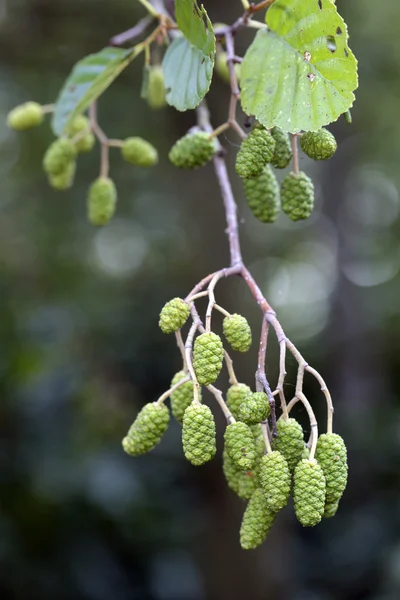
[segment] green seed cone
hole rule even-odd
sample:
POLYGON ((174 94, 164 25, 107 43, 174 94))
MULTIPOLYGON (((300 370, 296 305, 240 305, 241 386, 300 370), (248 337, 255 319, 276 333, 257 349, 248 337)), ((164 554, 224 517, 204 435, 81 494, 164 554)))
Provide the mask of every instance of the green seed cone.
POLYGON ((115 213, 117 198, 117 191, 114 183, 111 179, 104 177, 99 177, 90 187, 87 199, 87 212, 89 222, 96 226, 102 226, 108 223, 115 213))
POLYGON ((309 459, 310 457, 310 450, 305 444, 304 447, 301 458, 304 459, 309 459))
POLYGON ((283 508, 287 504, 290 493, 291 485, 291 476, 287 462, 283 455, 277 450, 262 457, 259 471, 260 483, 266 499, 268 507, 273 511, 277 512, 283 508))
POLYGON ((296 515, 300 523, 304 526, 314 526, 319 523, 324 513, 325 507, 326 487, 325 478, 321 467, 316 460, 312 460, 302 459, 295 468, 294 479, 293 496, 296 515))
POLYGON ((335 516, 337 512, 339 505, 339 501, 331 503, 326 503, 323 515, 323 518, 331 518, 335 516))
POLYGON ((291 472, 293 472, 297 464, 302 458, 304 447, 304 440, 302 427, 295 419, 290 418, 286 421, 281 417, 277 422, 277 432, 278 436, 273 440, 273 449, 279 451, 285 457, 291 472))
POLYGON ((157 164, 158 160, 158 153, 155 147, 141 137, 131 137, 124 140, 121 150, 122 156, 125 161, 131 164, 142 167, 151 167, 157 164))
POLYGON ((250 349, 252 341, 252 335, 250 327, 245 317, 238 314, 233 314, 229 317, 225 317, 223 321, 223 332, 228 342, 231 346, 233 350, 241 352, 246 352, 250 349))
POLYGON ((245 398, 245 399, 240 406, 238 412, 240 420, 249 425, 260 423, 269 417, 270 408, 267 395, 262 392, 255 392, 245 398))
POLYGON ((304 132, 300 138, 300 145, 304 153, 311 158, 315 160, 326 160, 331 158, 337 150, 337 143, 333 134, 326 129, 323 128, 316 132, 304 132))
POLYGON ((255 471, 243 471, 237 468, 227 452, 226 448, 224 448, 223 457, 223 471, 230 490, 231 489, 241 498, 245 500, 250 499, 253 493, 259 484, 257 475, 255 471))
POLYGON ((291 220, 295 221, 307 219, 312 214, 314 206, 314 186, 312 180, 303 172, 299 172, 297 175, 293 173, 288 174, 281 183, 281 196, 282 208, 285 213, 291 220))
POLYGON ((159 321, 159 325, 164 334, 169 334, 175 332, 182 328, 185 324, 190 314, 190 309, 188 304, 180 298, 174 298, 165 304, 161 311, 159 321))
POLYGON ((76 161, 69 163, 66 169, 62 172, 56 175, 50 174, 48 176, 48 181, 50 186, 57 190, 62 191, 70 188, 73 184, 76 171, 76 161))
POLYGON ((253 434, 247 425, 241 422, 236 422, 227 426, 224 437, 226 450, 237 468, 243 470, 251 470, 255 462, 257 456, 253 434))
POLYGON ((346 487, 348 470, 347 461, 347 450, 344 441, 341 436, 333 433, 319 435, 316 451, 316 458, 323 470, 326 480, 326 499, 327 503, 332 504, 338 502, 342 496, 346 487))
POLYGON ((208 406, 200 404, 191 404, 185 411, 183 419, 183 423, 182 438, 183 448, 186 459, 194 465, 199 466, 211 460, 214 456, 216 452, 216 437, 214 417, 208 406))
POLYGON ((272 160, 275 148, 275 141, 271 134, 266 129, 256 126, 242 143, 236 159, 236 172, 241 178, 245 179, 260 176, 266 164, 272 160))
POLYGON ((139 413, 122 442, 123 447, 126 453, 132 456, 137 456, 146 453, 156 446, 160 441, 168 426, 169 420, 169 412, 167 407, 163 404, 160 405, 156 402, 146 404, 139 413))
POLYGON ((211 160, 217 150, 216 142, 214 138, 210 138, 209 134, 205 132, 198 132, 196 133, 189 133, 177 141, 171 149, 169 155, 169 159, 174 166, 185 169, 191 169, 203 166, 211 160))
POLYGON ((62 174, 67 170, 70 163, 74 162, 77 154, 76 148, 70 140, 65 138, 59 138, 50 145, 43 158, 43 167, 46 173, 53 176, 62 174))
POLYGON ((275 168, 282 169, 286 168, 289 164, 292 159, 292 151, 290 139, 288 134, 278 127, 274 127, 271 132, 272 135, 276 143, 273 157, 271 163, 275 168))
POLYGON ((276 514, 268 508, 262 489, 256 489, 249 502, 244 513, 240 530, 240 543, 242 548, 246 550, 254 549, 263 543, 274 521, 276 514))
MULTIPOLYGON (((257 457, 260 458, 264 455, 265 451, 265 444, 260 423, 256 423, 258 424, 248 426, 252 432, 255 445, 256 453, 257 457)), ((258 465, 259 461, 257 459, 255 468, 258 469, 258 465)))
POLYGON ((75 137, 84 132, 87 134, 85 135, 78 140, 75 144, 76 149, 78 153, 86 153, 90 152, 93 148, 96 140, 95 137, 91 131, 90 122, 86 116, 81 114, 76 117, 68 130, 68 134, 72 142, 75 137))
POLYGON ((199 384, 207 386, 215 381, 218 377, 222 368, 224 353, 222 342, 220 338, 217 334, 211 332, 202 334, 196 338, 193 351, 193 367, 199 384))
POLYGON ((248 205, 254 216, 263 223, 273 223, 278 218, 281 206, 280 203, 280 194, 279 185, 273 171, 269 165, 266 165, 259 176, 252 178, 243 180, 244 192, 248 205))
POLYGON ((160 109, 164 107, 166 103, 166 97, 164 83, 164 77, 163 70, 161 66, 152 66, 148 68, 147 81, 147 86, 146 95, 147 101, 149 105, 152 109, 156 110, 160 109))
POLYGON ((10 128, 20 132, 40 125, 43 121, 44 117, 42 107, 41 105, 35 102, 27 102, 16 107, 7 115, 7 123, 10 128))
POLYGON ((227 405, 233 416, 238 421, 238 414, 239 408, 241 404, 247 396, 251 394, 251 390, 250 387, 242 383, 238 383, 240 384, 230 386, 227 392, 227 397, 226 399, 227 405))
MULTIPOLYGON (((193 401, 194 394, 193 393, 193 381, 189 381, 181 385, 176 391, 172 393, 170 398, 171 402, 171 411, 176 420, 182 423, 185 410, 193 401)), ((172 380, 171 387, 186 377, 188 375, 183 371, 178 371, 172 380)), ((201 392, 199 389, 199 401, 201 401, 201 392)))

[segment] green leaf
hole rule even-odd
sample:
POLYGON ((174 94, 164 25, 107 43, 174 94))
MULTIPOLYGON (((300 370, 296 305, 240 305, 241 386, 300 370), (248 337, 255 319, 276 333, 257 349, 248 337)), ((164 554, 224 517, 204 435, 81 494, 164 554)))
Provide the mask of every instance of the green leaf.
POLYGON ((334 121, 352 106, 355 98, 353 92, 358 87, 357 62, 348 45, 347 26, 331 0, 276 0, 267 13, 266 20, 269 30, 260 30, 244 57, 241 73, 241 98, 243 110, 248 114, 254 115, 267 129, 277 125, 287 132, 295 133, 302 130, 314 131, 334 121))
POLYGON ((215 38, 210 20, 203 6, 199 9, 196 0, 176 0, 175 6, 177 23, 185 37, 176 38, 168 48, 163 60, 163 69, 165 78, 166 98, 168 103, 181 111, 196 108, 210 88, 215 58, 215 38))
POLYGON ((76 64, 62 89, 57 100, 53 117, 52 126, 54 132, 58 137, 66 130, 73 119, 88 108, 111 84, 128 64, 136 57, 139 51, 132 49, 126 50, 108 47, 103 49, 98 53, 87 56, 76 64))

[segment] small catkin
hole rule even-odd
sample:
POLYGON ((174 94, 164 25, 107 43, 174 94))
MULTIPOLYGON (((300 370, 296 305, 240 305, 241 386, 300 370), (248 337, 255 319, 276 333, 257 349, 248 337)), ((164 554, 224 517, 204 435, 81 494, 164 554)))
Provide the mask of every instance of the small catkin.
POLYGON ((253 178, 243 179, 244 194, 250 209, 255 217, 260 221, 264 223, 271 223, 275 222, 279 215, 281 207, 280 198, 280 190, 278 182, 274 173, 270 166, 266 165, 260 175, 253 178))
POLYGON ((260 176, 266 164, 272 160, 275 148, 275 141, 271 134, 265 129, 260 127, 256 127, 251 132, 246 139, 244 139, 237 155, 235 168, 238 175, 243 179, 260 176))
POLYGON ((314 526, 319 523, 325 510, 326 484, 322 468, 315 459, 311 460, 303 459, 297 465, 294 474, 293 496, 296 515, 300 523, 304 526, 314 526))
POLYGON ((331 504, 339 501, 346 487, 348 470, 347 459, 347 450, 343 438, 337 434, 331 433, 319 435, 316 450, 316 458, 323 470, 326 480, 326 499, 327 503, 331 504))
POLYGON ((160 109, 164 107, 166 103, 166 96, 164 84, 164 75, 162 67, 158 65, 149 67, 147 75, 147 85, 146 96, 148 104, 152 109, 156 110, 160 109))
POLYGON ((235 492, 239 497, 245 500, 250 499, 253 493, 258 486, 258 477, 254 470, 252 471, 244 471, 237 468, 227 452, 226 448, 224 448, 223 455, 223 471, 229 488, 235 492))
POLYGON ((185 325, 190 313, 190 307, 182 298, 174 298, 165 304, 161 311, 159 319, 159 326, 164 334, 170 334, 179 330, 185 325))
POLYGON ((45 154, 43 160, 43 167, 45 172, 49 175, 59 175, 67 170, 69 164, 75 161, 77 153, 75 145, 68 138, 59 138, 50 145, 45 154))
POLYGON ((293 173, 288 174, 281 183, 281 197, 282 209, 289 218, 294 221, 303 220, 309 218, 313 211, 314 205, 314 186, 312 180, 302 171, 297 174, 293 173))
POLYGON ((262 392, 255 392, 245 398, 239 408, 238 414, 240 421, 242 421, 248 425, 252 425, 263 422, 269 416, 270 408, 267 395, 262 392))
POLYGON ((323 518, 331 518, 335 516, 339 507, 339 501, 330 503, 326 502, 323 515, 323 518))
POLYGON ((132 456, 137 456, 146 453, 159 443, 168 426, 169 420, 169 412, 167 407, 163 404, 159 404, 156 402, 146 404, 139 413, 122 442, 123 448, 126 453, 132 456))
POLYGON ((235 385, 230 386, 228 390, 226 399, 227 405, 233 416, 237 421, 239 408, 241 404, 247 396, 251 394, 251 388, 245 384, 240 383, 235 385))
POLYGON ((117 201, 117 191, 114 182, 110 179, 106 177, 99 177, 90 187, 87 199, 87 212, 89 222, 96 226, 102 226, 108 223, 114 215, 117 201))
POLYGON ((62 191, 70 188, 73 184, 76 171, 76 161, 68 163, 66 170, 56 175, 50 174, 48 176, 48 181, 51 187, 57 190, 62 191))
POLYGON ((289 164, 292 159, 292 151, 290 139, 288 134, 278 127, 274 127, 271 131, 271 134, 275 141, 276 142, 274 154, 272 158, 271 163, 275 168, 282 169, 286 168, 289 164))
POLYGON ((68 134, 72 142, 78 135, 79 137, 78 141, 74 142, 76 149, 78 153, 86 153, 90 152, 93 148, 96 140, 95 137, 91 131, 90 122, 86 116, 81 114, 76 117, 73 121, 68 130, 68 134), (82 137, 78 134, 84 134, 86 132, 82 137))
POLYGON ((237 468, 243 470, 251 470, 256 460, 256 451, 254 439, 252 432, 246 424, 241 422, 236 422, 227 426, 224 436, 226 450, 237 468))
POLYGON ((331 158, 335 153, 337 149, 337 143, 333 134, 326 129, 323 128, 315 132, 304 132, 300 138, 300 144, 301 148, 306 155, 315 160, 326 160, 331 158))
MULTIPOLYGON (((171 410, 173 415, 177 421, 182 423, 185 410, 192 403, 194 394, 193 391, 193 381, 188 381, 175 390, 170 396, 171 406, 171 410)), ((180 371, 172 378, 171 387, 173 386, 186 377, 188 376, 184 371, 180 371)), ((199 402, 201 399, 201 391, 199 388, 199 402)))
POLYGON ((185 411, 183 419, 182 440, 184 453, 187 460, 197 467, 211 460, 214 456, 216 452, 216 434, 214 418, 212 412, 208 406, 196 403, 189 406, 185 411))
POLYGON ((291 477, 287 461, 281 453, 277 451, 273 452, 263 456, 260 463, 259 474, 261 487, 263 491, 269 508, 276 512, 282 509, 287 503, 290 494, 291 484, 291 477))
POLYGON ((193 353, 193 367, 199 384, 207 386, 214 382, 218 377, 222 368, 224 353, 222 341, 218 335, 212 332, 204 333, 197 337, 194 344, 193 353))
POLYGON ((297 464, 302 458, 304 447, 304 439, 302 427, 293 417, 285 421, 282 417, 277 422, 277 436, 273 441, 273 449, 279 451, 285 457, 291 472, 293 472, 297 464))
POLYGON ((265 540, 269 531, 273 524, 276 514, 268 506, 262 490, 258 487, 254 492, 248 504, 244 513, 240 530, 240 543, 243 550, 254 549, 262 544, 265 540))
POLYGON ((158 163, 158 153, 155 147, 144 139, 139 137, 131 137, 124 140, 121 150, 122 156, 125 161, 131 164, 142 167, 152 167, 158 163))
POLYGON ((16 107, 7 115, 7 123, 10 128, 19 131, 24 131, 42 124, 44 118, 42 106, 35 102, 27 102, 16 107))
POLYGON ((250 327, 246 318, 238 314, 233 314, 223 319, 223 332, 228 342, 231 346, 233 350, 241 352, 246 352, 250 349, 252 341, 252 335, 250 327))
POLYGON ((174 166, 185 169, 192 169, 203 166, 211 160, 217 150, 217 144, 215 139, 210 137, 209 133, 203 132, 197 132, 195 133, 189 133, 177 141, 171 149, 169 155, 169 159, 174 166))

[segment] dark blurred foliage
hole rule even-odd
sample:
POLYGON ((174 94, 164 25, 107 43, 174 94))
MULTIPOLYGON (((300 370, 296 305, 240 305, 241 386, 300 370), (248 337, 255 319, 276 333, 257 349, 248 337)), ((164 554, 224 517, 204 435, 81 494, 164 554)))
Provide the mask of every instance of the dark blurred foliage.
MULTIPOLYGON (((176 114, 171 108, 153 114, 139 97, 142 64, 138 59, 100 100, 100 122, 111 137, 142 134, 158 146, 162 158, 158 168, 146 173, 123 164, 115 150, 111 167, 120 195, 117 217, 106 229, 94 230, 85 219, 85 196, 88 185, 97 176, 98 154, 80 159, 76 186, 62 195, 47 187, 40 159, 53 136, 47 126, 20 136, 6 130, 5 115, 15 104, 30 99, 51 103, 75 60, 102 47, 112 35, 129 27, 144 12, 131 0, 3 0, 0 4, 0 400, 0 598, 8 599, 157 600, 394 600, 400 598, 400 465, 399 362, 400 337, 399 144, 400 46, 398 42, 400 3, 368 0, 337 1, 351 30, 351 45, 360 62, 360 88, 351 127, 342 120, 331 128, 340 140, 340 150, 329 164, 316 165, 303 158, 302 165, 315 179, 318 199, 316 213, 308 223, 292 225, 283 217, 272 228, 255 222, 244 203, 239 181, 233 177, 240 209, 243 249, 246 260, 290 336, 311 363, 325 375, 336 404, 335 429, 347 439, 351 480, 337 516, 312 530, 301 529, 289 508, 280 515, 265 546, 251 554, 240 550, 237 534, 244 505, 226 489, 219 459, 199 470, 182 460, 179 426, 173 422, 161 445, 149 455, 135 460, 124 455, 119 442, 142 404, 157 399, 181 364, 172 339, 161 334, 157 325, 159 308, 171 297, 185 294, 199 278, 229 262, 223 211, 212 167, 190 174, 175 171, 165 158, 171 143, 195 122, 193 114, 176 114)), ((219 303, 247 315, 256 333, 260 326, 260 314, 241 281, 226 281, 218 289, 219 303)), ((240 12, 240 2, 210 0, 205 3, 214 21, 232 21, 240 12)), ((223 121, 229 95, 225 85, 215 80, 209 98, 215 124, 223 121)), ((257 348, 236 362, 240 379, 252 384, 257 348)), ((306 388, 322 424, 325 420, 324 404, 315 384, 306 388)), ((268 375, 275 381, 277 352, 271 337, 268 375)), ((232 161, 238 142, 230 132, 224 140, 232 161)), ((288 397, 294 380, 294 361, 289 359, 288 397)), ((237 37, 242 50, 249 34, 237 37)), ((216 415, 221 435, 223 420, 216 415)))

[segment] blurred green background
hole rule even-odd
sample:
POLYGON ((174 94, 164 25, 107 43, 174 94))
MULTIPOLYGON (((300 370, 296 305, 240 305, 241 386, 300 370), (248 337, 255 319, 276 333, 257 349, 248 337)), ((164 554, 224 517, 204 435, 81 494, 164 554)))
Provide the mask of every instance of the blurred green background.
MULTIPOLYGON (((47 125, 23 135, 8 131, 5 124, 6 114, 16 104, 31 99, 44 103, 52 102, 75 60, 106 45, 111 36, 134 24, 143 11, 133 0, 3 0, 0 4, 0 590, 1 599, 156 600, 395 600, 400 598, 400 412, 399 396, 400 340, 399 106, 400 84, 399 3, 368 0, 337 1, 350 27, 352 48, 360 61, 360 84, 351 127, 342 120, 331 127, 341 144, 336 156, 326 164, 314 164, 303 156, 300 164, 315 180, 318 210, 305 224, 292 224, 283 216, 273 227, 257 223, 245 205, 240 183, 231 170, 239 206, 244 257, 289 335, 309 361, 325 376, 336 405, 335 428, 349 444, 350 482, 336 517, 311 530, 300 528, 289 506, 279 517, 266 543, 256 552, 242 552, 237 538, 244 504, 226 488, 219 459, 198 470, 182 458, 179 425, 172 423, 161 445, 148 455, 134 460, 123 454, 120 441, 140 407, 165 391, 181 363, 172 338, 162 335, 157 324, 160 307, 173 296, 184 295, 201 277, 229 263, 224 216, 212 166, 189 174, 175 170, 167 161, 168 148, 195 122, 193 113, 152 112, 139 97, 142 63, 133 64, 104 96, 99 105, 100 122, 111 138, 142 134, 158 147, 162 159, 155 170, 143 171, 123 164, 115 150, 111 170, 119 191, 118 215, 107 228, 96 230, 85 221, 85 191, 98 172, 98 152, 81 158, 75 187, 61 195, 47 186, 40 159, 53 137, 47 125)), ((257 337, 261 316, 242 282, 226 280, 218 288, 217 302, 248 317, 257 337)), ((215 125, 224 120, 229 94, 226 85, 216 80, 209 97, 215 125)), ((205 1, 212 20, 232 22, 240 13, 240 2, 205 1)), ((256 347, 235 362, 240 379, 252 385, 256 363, 256 347)), ((307 391, 324 430, 325 408, 316 384, 307 380, 307 391)), ((274 382, 278 371, 276 345, 272 337, 267 373, 274 382)), ((239 141, 230 131, 222 140, 228 149, 231 168, 239 141)), ((289 358, 287 396, 293 389, 295 363, 289 358)), ((238 36, 238 51, 250 40, 245 32, 238 36)), ((217 414, 219 437, 223 430, 223 419, 217 414)))

